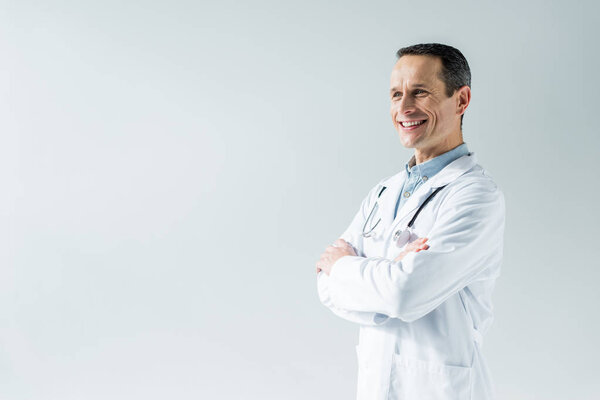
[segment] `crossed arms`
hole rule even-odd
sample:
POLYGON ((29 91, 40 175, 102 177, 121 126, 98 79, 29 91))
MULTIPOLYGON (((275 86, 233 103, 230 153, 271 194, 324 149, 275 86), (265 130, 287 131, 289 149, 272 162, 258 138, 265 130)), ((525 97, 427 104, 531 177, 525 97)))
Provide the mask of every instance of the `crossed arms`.
POLYGON ((504 198, 498 188, 487 185, 480 188, 464 187, 453 191, 439 208, 437 217, 428 235, 428 240, 415 241, 393 260, 380 257, 359 257, 352 246, 362 253, 361 227, 365 217, 366 199, 341 240, 337 240, 334 246, 328 246, 316 265, 319 296, 322 303, 338 316, 353 322, 368 325, 379 325, 391 317, 410 322, 422 317, 436 308, 451 296, 486 273, 494 275, 498 273, 502 255, 504 220, 504 198))

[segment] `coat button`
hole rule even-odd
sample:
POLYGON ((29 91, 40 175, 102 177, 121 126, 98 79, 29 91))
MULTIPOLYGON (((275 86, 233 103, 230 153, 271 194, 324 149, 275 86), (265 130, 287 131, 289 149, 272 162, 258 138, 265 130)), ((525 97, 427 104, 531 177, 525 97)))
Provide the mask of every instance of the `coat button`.
POLYGON ((428 178, 427 176, 423 176, 422 178, 423 182, 425 182, 429 179, 428 178))
POLYGON ((407 198, 410 196, 410 191, 409 193, 408 191, 404 193, 404 197, 407 198))

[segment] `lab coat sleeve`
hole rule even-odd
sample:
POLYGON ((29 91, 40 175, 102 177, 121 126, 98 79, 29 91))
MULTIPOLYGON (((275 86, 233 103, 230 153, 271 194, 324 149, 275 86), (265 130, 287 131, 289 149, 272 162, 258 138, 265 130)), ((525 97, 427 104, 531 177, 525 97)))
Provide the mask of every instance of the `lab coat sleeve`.
MULTIPOLYGON (((319 298, 322 304, 329 308, 334 314, 346 320, 363 325, 378 325, 385 322, 388 317, 374 312, 357 311, 349 310, 335 306, 332 302, 328 286, 330 278, 326 273, 320 271, 317 276, 317 283, 319 298)), ((341 237, 353 246, 358 255, 363 255, 362 227, 366 216, 365 212, 368 214, 369 205, 374 201, 377 194, 381 187, 379 183, 377 186, 373 188, 362 202, 360 207, 349 226, 343 233, 341 237)))
POLYGON ((432 311, 453 295, 470 283, 486 274, 494 274, 499 268, 502 255, 504 222, 504 199, 500 190, 492 182, 485 184, 474 183, 452 191, 439 207, 435 223, 428 234, 430 249, 415 253, 410 253, 400 262, 378 257, 345 256, 336 261, 331 270, 328 286, 332 306, 351 311, 379 313, 409 322, 418 319, 432 311))
POLYGON ((378 325, 386 321, 388 317, 384 315, 370 312, 350 311, 334 306, 331 300, 328 288, 328 284, 329 276, 322 271, 319 271, 317 279, 319 298, 322 304, 329 308, 334 314, 346 320, 357 324, 375 326, 373 325, 378 325))

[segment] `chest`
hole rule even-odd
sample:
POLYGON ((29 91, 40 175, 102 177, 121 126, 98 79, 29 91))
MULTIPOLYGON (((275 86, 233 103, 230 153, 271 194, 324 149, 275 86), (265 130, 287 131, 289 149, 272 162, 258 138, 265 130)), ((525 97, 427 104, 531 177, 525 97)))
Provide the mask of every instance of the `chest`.
POLYGON ((427 237, 434 225, 445 196, 444 189, 439 190, 436 194, 434 189, 423 187, 417 189, 411 197, 402 202, 400 208, 396 209, 399 199, 402 195, 401 186, 388 191, 377 199, 377 205, 373 205, 371 216, 366 222, 367 228, 375 226, 371 235, 363 240, 363 249, 365 257, 375 257, 394 258, 405 248, 406 244, 418 238, 427 237))

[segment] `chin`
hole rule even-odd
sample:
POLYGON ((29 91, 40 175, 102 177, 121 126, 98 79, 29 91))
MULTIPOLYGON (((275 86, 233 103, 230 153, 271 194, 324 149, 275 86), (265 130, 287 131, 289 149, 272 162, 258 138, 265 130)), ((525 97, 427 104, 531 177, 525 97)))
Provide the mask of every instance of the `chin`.
POLYGON ((420 142, 420 138, 408 137, 400 132, 399 137, 400 141, 402 145, 406 148, 416 148, 420 142))

